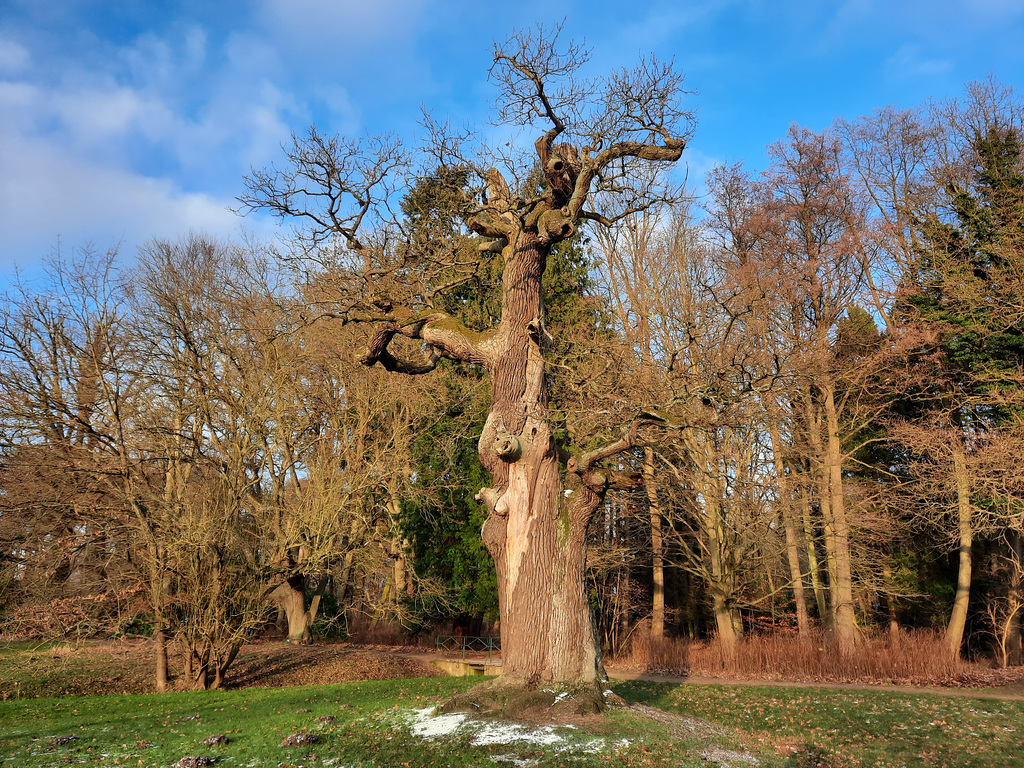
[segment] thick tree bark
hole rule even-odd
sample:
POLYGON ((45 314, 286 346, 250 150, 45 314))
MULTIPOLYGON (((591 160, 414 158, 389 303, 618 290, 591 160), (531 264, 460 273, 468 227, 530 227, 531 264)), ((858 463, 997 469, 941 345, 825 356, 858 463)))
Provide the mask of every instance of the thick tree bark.
POLYGON ((563 486, 554 440, 547 419, 547 392, 542 351, 543 335, 538 319, 543 317, 540 283, 549 247, 528 233, 522 233, 517 243, 506 248, 502 321, 492 349, 492 406, 479 443, 481 461, 494 478, 494 486, 480 492, 490 511, 482 536, 496 564, 502 643, 501 687, 532 688, 554 684, 599 690, 604 674, 585 588, 586 534, 590 519, 602 500, 603 486, 595 477, 568 476, 568 488, 563 486), (599 486, 596 492, 586 481, 599 486))

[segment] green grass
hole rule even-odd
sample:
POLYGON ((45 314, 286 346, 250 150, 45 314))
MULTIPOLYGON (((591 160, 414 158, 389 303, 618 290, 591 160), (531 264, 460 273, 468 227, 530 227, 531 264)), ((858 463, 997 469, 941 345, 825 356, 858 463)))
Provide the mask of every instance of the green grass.
POLYGON ((635 681, 616 687, 624 697, 668 711, 710 720, 738 729, 762 744, 771 744, 782 750, 796 749, 789 766, 855 766, 889 767, 934 766, 991 768, 1024 766, 1024 702, 985 698, 875 691, 701 685, 683 686, 635 681))
MULTIPOLYGON (((424 740, 409 733, 409 713, 479 682, 479 678, 431 678, 287 688, 51 699, 25 699, 0 702, 0 766, 35 768, 80 764, 102 766, 169 766, 185 754, 217 757, 216 766, 296 768, 394 766, 510 766, 514 758, 535 766, 598 766, 614 768, 713 766, 699 756, 708 744, 681 737, 671 723, 656 722, 630 711, 619 711, 574 729, 557 729, 566 741, 559 746, 470 743, 470 732, 424 740), (321 745, 292 748, 279 746, 282 738, 298 731, 323 736, 321 745), (213 734, 226 734, 232 739, 226 746, 200 747, 198 741, 213 734), (64 746, 51 745, 51 737, 79 736, 64 746), (336 722, 321 726, 317 717, 332 714, 336 722)), ((662 684, 637 681, 615 686, 628 699, 724 725, 728 734, 712 738, 715 745, 732 750, 751 749, 767 768, 845 768, 849 766, 1019 766, 1024 764, 1024 702, 868 691, 662 684)))
POLYGON ((479 682, 480 678, 432 678, 289 688, 28 700, 0 702, 0 764, 29 768, 78 764, 112 766, 169 766, 185 754, 217 757, 216 766, 277 766, 284 768, 327 766, 505 766, 524 759, 537 766, 610 766, 617 768, 648 766, 703 766, 698 743, 670 739, 664 726, 628 712, 618 712, 589 728, 557 729, 567 742, 558 747, 499 744, 480 746, 471 744, 469 732, 427 740, 409 735, 408 714, 411 709, 431 707, 436 701, 479 682), (280 747, 283 737, 300 731, 323 736, 324 744, 296 748, 280 747), (213 734, 227 734, 231 740, 227 746, 199 747, 198 741, 213 734), (51 737, 79 736, 67 745, 51 745, 51 737), (321 715, 334 715, 337 721, 327 727, 315 722, 321 715))

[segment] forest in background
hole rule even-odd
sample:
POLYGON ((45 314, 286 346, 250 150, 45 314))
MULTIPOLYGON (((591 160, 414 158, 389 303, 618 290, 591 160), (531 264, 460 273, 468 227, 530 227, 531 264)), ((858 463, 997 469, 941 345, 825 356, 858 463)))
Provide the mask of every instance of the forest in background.
MULTIPOLYGON (((945 658, 988 657, 1003 665, 1021 665, 1024 609, 1024 410, 1024 104, 1012 90, 991 81, 968 84, 961 99, 910 109, 887 108, 818 133, 796 127, 769 148, 766 170, 721 166, 708 175, 706 197, 649 208, 608 230, 592 226, 559 245, 545 274, 547 326, 556 342, 551 398, 564 442, 609 440, 639 411, 663 426, 615 464, 634 484, 611 491, 590 528, 589 593, 604 651, 625 654, 639 639, 714 638, 723 669, 733 668, 743 647, 767 636, 787 636, 842 660, 918 629, 936 632, 945 658)), ((479 537, 485 513, 473 496, 488 482, 475 449, 487 410, 486 385, 478 371, 442 362, 427 376, 403 377, 361 365, 353 351, 367 346, 371 333, 335 308, 368 290, 344 252, 323 241, 318 267, 297 269, 287 250, 257 242, 217 243, 192 234, 176 242, 153 242, 132 260, 85 250, 52 258, 47 281, 14 286, 0 305, 0 607, 4 635, 68 637, 153 635, 158 686, 167 684, 168 646, 179 649, 174 676, 218 688, 242 644, 280 620, 291 642, 308 642, 316 635, 424 634, 453 622, 469 634, 497 632, 494 569, 479 537)), ((469 328, 484 330, 497 320, 501 265, 495 253, 479 252, 464 223, 468 169, 435 165, 401 195, 402 229, 382 227, 371 235, 401 268, 380 274, 377 295, 426 297, 469 328)), ((544 182, 537 173, 524 175, 518 195, 544 182)), ((332 141, 313 132, 303 146, 332 141)))

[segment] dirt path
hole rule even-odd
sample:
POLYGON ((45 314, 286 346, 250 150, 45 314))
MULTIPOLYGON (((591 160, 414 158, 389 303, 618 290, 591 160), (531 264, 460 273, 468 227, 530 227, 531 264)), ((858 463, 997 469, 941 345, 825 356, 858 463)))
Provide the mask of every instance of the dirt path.
MULTIPOLYGON (((614 680, 639 680, 686 685, 708 685, 791 688, 796 689, 816 689, 883 691, 895 693, 930 694, 952 697, 988 698, 1015 701, 1024 701, 1024 681, 1018 680, 1002 686, 982 687, 964 687, 919 686, 892 684, 846 683, 819 681, 797 681, 681 676, 632 671, 612 664, 607 666, 608 676, 614 680)), ((460 656, 440 654, 430 651, 373 646, 373 650, 386 652, 427 663, 440 659, 464 660, 460 656)), ((467 657, 464 661, 478 661, 467 657)))
MULTIPOLYGON (((462 660, 460 654, 439 654, 432 648, 347 644, 321 644, 305 647, 287 646, 277 641, 245 645, 229 675, 228 687, 262 687, 343 682, 352 680, 387 679, 446 674, 431 663, 439 659, 462 660)), ((50 696, 148 692, 152 690, 152 649, 147 641, 90 642, 35 650, 19 650, 0 653, 0 698, 10 697, 14 691, 23 696, 50 696)), ((644 680, 684 685, 714 685, 874 691, 1024 701, 1024 667, 1001 671, 991 670, 968 681, 966 685, 952 687, 810 681, 758 680, 671 675, 633 671, 610 663, 608 673, 614 680, 644 680)))
POLYGON ((1003 700, 1024 701, 1024 693, 1014 692, 1022 688, 1018 683, 1006 687, 1012 690, 996 690, 985 688, 911 686, 907 685, 825 682, 815 681, 744 680, 740 679, 664 675, 636 672, 612 667, 608 668, 609 677, 614 680, 642 680, 689 685, 714 685, 729 686, 774 687, 801 689, 815 688, 820 689, 878 691, 914 694, 931 694, 954 697, 990 698, 1003 700))

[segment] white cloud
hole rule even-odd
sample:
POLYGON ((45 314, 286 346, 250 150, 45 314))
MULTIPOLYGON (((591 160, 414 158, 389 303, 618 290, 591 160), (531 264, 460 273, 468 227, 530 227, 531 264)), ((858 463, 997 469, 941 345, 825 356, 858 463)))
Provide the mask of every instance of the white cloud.
POLYGON ((0 39, 0 73, 15 74, 29 67, 30 61, 30 55, 28 50, 24 46, 12 40, 0 39))
POLYGON ((886 61, 885 68, 890 77, 897 79, 940 76, 949 73, 952 69, 953 65, 950 60, 926 55, 918 45, 906 44, 899 48, 895 54, 886 61))
MULTIPOLYGON (((250 165, 264 165, 277 156, 289 132, 289 116, 308 122, 292 94, 270 81, 279 62, 272 48, 237 34, 230 39, 226 67, 215 70, 207 66, 209 39, 203 28, 192 26, 165 40, 148 33, 102 58, 73 57, 63 62, 56 78, 28 70, 29 52, 0 43, 0 65, 21 69, 0 84, 0 183, 0 271, 9 271, 12 262, 29 263, 47 254, 60 237, 69 248, 90 240, 100 248, 122 239, 128 249, 152 237, 177 237, 190 230, 226 237, 238 230, 240 219, 228 210, 250 165)), ((50 50, 61 61, 63 51, 50 50)))
POLYGON ((268 31, 293 45, 301 46, 309 56, 326 55, 343 58, 348 53, 397 39, 414 30, 421 12, 427 4, 425 0, 263 0, 259 12, 268 31))
POLYGON ((101 247, 120 240, 130 249, 153 237, 175 238, 190 230, 228 237, 239 228, 239 218, 227 209, 232 201, 203 194, 183 192, 167 179, 147 178, 127 170, 90 162, 52 142, 0 134, 0 166, 6 170, 0 189, 0 231, 4 231, 4 245, 0 257, 0 269, 9 273, 12 264, 31 265, 46 254, 60 236, 68 246, 78 246, 90 241, 101 247))

